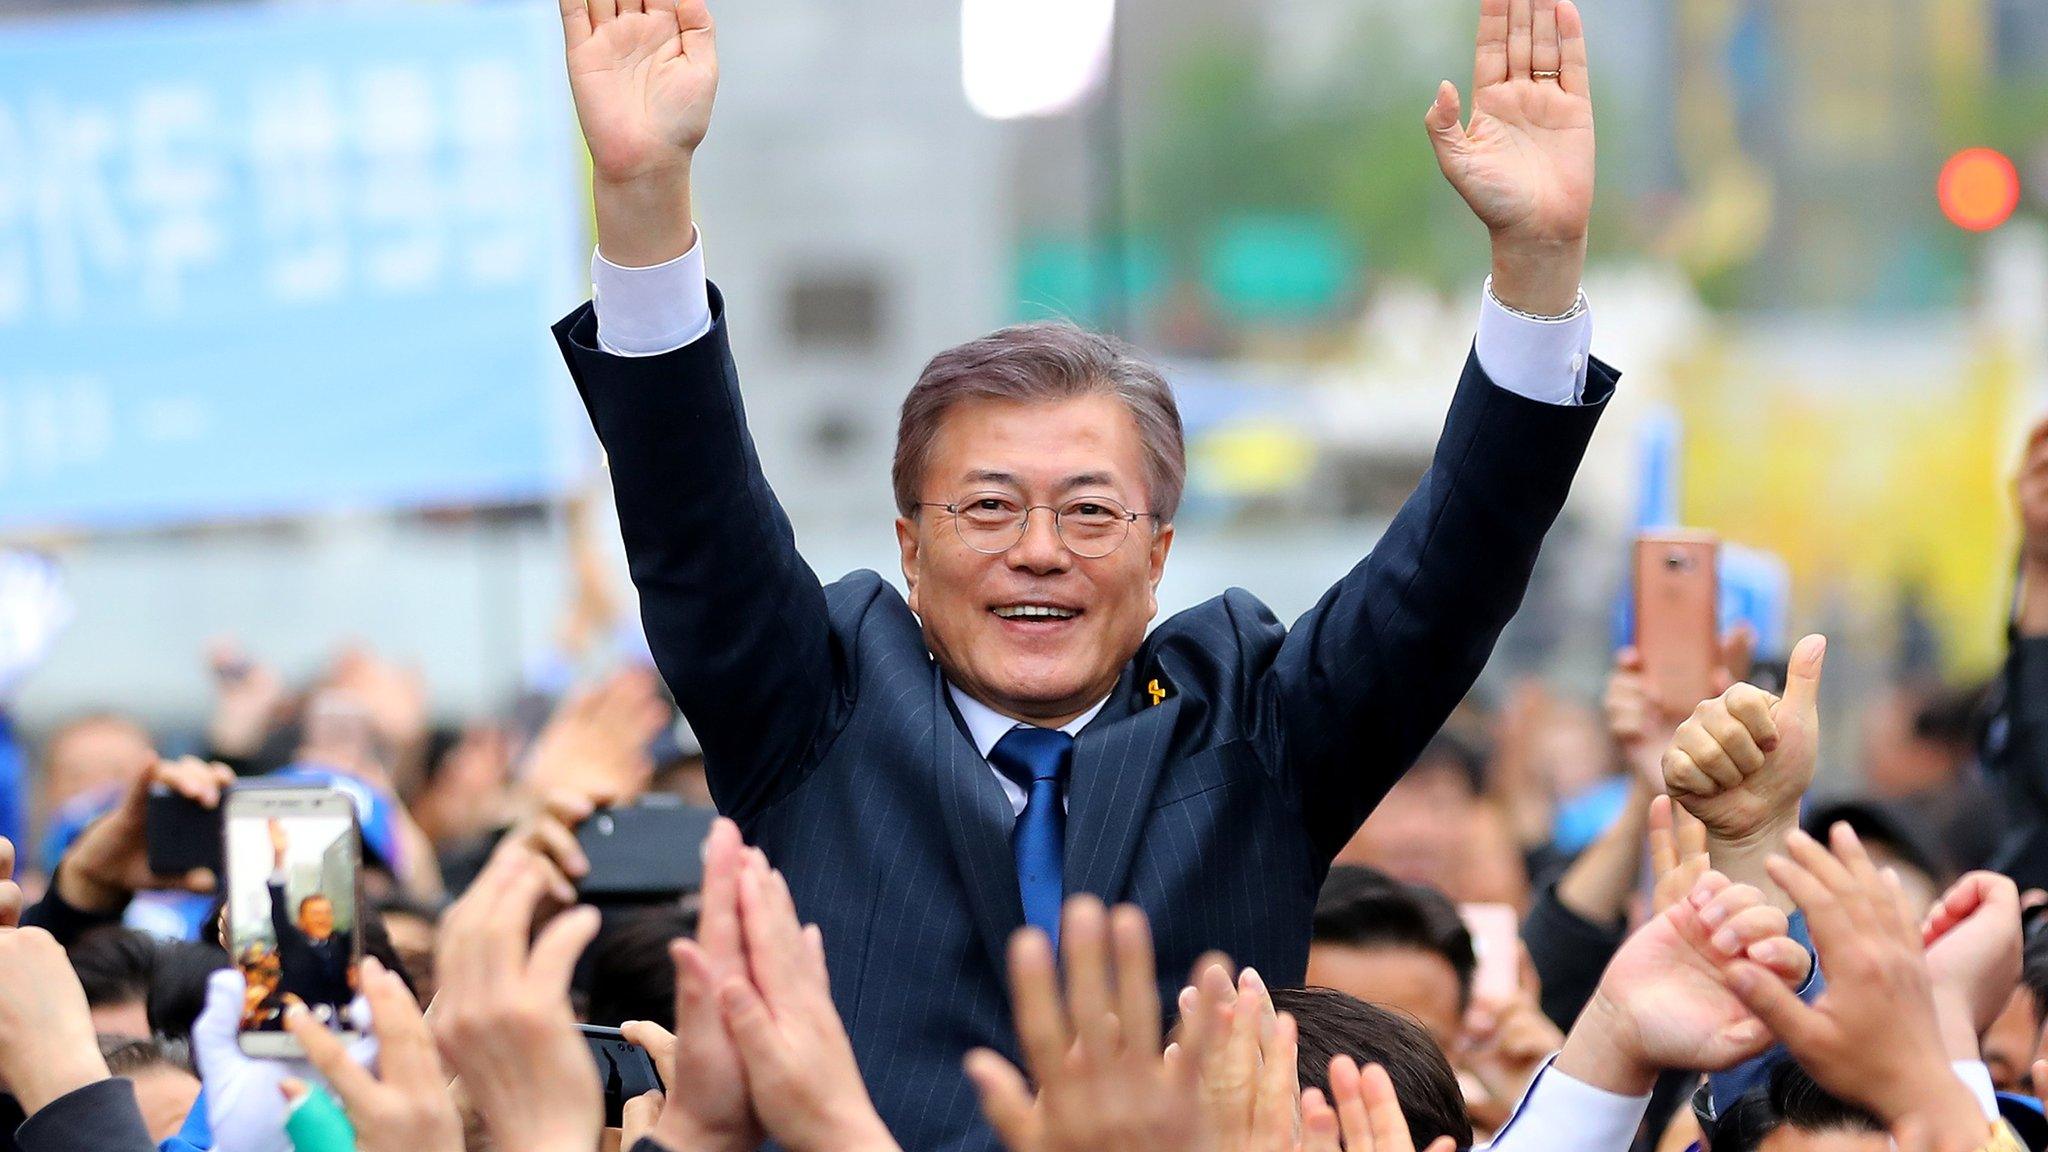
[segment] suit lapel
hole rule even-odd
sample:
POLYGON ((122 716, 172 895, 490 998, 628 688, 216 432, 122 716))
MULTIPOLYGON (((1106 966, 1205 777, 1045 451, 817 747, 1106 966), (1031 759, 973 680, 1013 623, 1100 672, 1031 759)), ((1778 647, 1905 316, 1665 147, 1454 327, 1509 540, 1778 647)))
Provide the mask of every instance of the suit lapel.
POLYGON ((1064 877, 1066 893, 1091 893, 1111 904, 1121 899, 1157 780, 1165 761, 1182 699, 1176 691, 1154 706, 1137 680, 1135 662, 1125 673, 1105 710, 1078 735, 1072 767, 1064 877))
POLYGON ((1019 883, 1009 837, 1016 821, 1009 801, 986 761, 979 755, 953 712, 943 676, 933 669, 934 748, 931 762, 936 773, 942 820, 965 886, 972 916, 997 972, 1007 972, 1006 942, 1024 922, 1019 883))

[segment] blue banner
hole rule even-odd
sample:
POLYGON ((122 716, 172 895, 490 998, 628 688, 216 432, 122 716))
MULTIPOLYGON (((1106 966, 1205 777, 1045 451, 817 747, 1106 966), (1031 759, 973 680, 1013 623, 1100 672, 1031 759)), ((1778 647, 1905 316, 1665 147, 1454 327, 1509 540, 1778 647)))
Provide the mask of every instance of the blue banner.
POLYGON ((0 25, 0 526, 116 527, 205 518, 290 514, 322 508, 530 499, 561 490, 586 457, 588 440, 545 325, 581 297, 585 237, 582 163, 562 66, 558 5, 525 0, 484 4, 212 8, 164 14, 123 10, 0 25))

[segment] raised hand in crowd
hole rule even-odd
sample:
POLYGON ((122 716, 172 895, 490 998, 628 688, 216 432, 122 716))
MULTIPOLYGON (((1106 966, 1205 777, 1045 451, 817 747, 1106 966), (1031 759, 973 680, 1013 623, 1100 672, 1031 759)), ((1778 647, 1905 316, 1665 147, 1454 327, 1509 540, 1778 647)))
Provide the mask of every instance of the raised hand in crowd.
POLYGON ((552 881, 548 864, 520 841, 501 844, 469 890, 444 916, 436 956, 440 987, 431 1024, 442 1055, 460 1079, 468 1100, 479 1114, 497 1152, 585 1152, 596 1144, 604 1122, 603 1093, 594 1063, 578 1031, 568 992, 576 961, 599 929, 597 910, 578 906, 548 917, 536 937, 528 938, 552 881))
POLYGON ((718 987, 718 1004, 741 1059, 753 1111, 771 1138, 791 1152, 899 1152, 897 1144, 875 1112, 840 1015, 833 1003, 820 929, 800 924, 788 884, 758 849, 748 849, 739 875, 738 900, 747 971, 727 977, 718 987))
POLYGON ((765 1136, 750 1099, 745 1067, 720 1005, 720 989, 728 980, 749 978, 745 931, 742 925, 739 886, 748 855, 736 824, 722 817, 714 823, 704 845, 705 863, 696 940, 677 940, 669 949, 676 968, 675 1019, 678 1033, 672 1035, 648 1022, 629 1022, 621 1028, 629 1040, 648 1049, 669 1085, 691 1085, 690 1091, 669 1091, 648 1136, 671 1152, 751 1152, 765 1136))
POLYGON ((1491 1131, 1504 1123, 1547 1059, 1560 1048, 1565 1035, 1542 1010, 1540 980, 1527 948, 1519 946, 1516 983, 1512 997, 1504 1002, 1489 1002, 1477 995, 1465 1015, 1457 1052, 1450 1053, 1454 1066, 1478 1082, 1485 1095, 1476 1097, 1468 1092, 1468 1103, 1475 1125, 1491 1131))
POLYGON ((1297 1122, 1298 1095, 1298 1037, 1295 1019, 1275 1010, 1270 993, 1256 970, 1247 968, 1231 981, 1228 961, 1216 955, 1197 962, 1193 982, 1180 993, 1178 1038, 1167 1047, 1164 1058, 1169 1064, 1190 1060, 1195 1066, 1206 1129, 1214 1152, 1292 1152, 1297 1122))
POLYGON ((1077 896, 1068 900, 1060 923, 1064 989, 1050 943, 1042 931, 1029 927, 1013 935, 1008 956, 1011 997, 1022 1053, 1031 1078, 993 1050, 977 1049, 966 1058, 967 1074, 979 1093, 984 1113, 1009 1152, 1172 1152, 1218 1148, 1206 1119, 1197 1077, 1217 1032, 1209 1027, 1184 1040, 1177 1058, 1164 1059, 1152 937, 1142 911, 1125 905, 1109 912, 1093 897, 1077 896))
MULTIPOLYGON (((1349 1056, 1339 1055, 1330 1062, 1331 1093, 1328 1099, 1314 1086, 1303 1091, 1300 1106, 1302 1152, 1415 1152, 1414 1142, 1389 1076, 1378 1064, 1368 1064, 1362 1071, 1349 1056)), ((1456 1142, 1449 1136, 1440 1136, 1423 1152, 1456 1152, 1456 1142)))
POLYGON ((2004 1011, 2021 979, 2023 939, 2019 890, 2011 879, 1992 872, 1967 873, 1942 896, 1919 924, 1933 991, 1947 1050, 1952 1060, 1979 1058, 1979 1038, 2004 1011))
POLYGON ((1669 796, 1652 797, 1648 807, 1647 833, 1653 879, 1651 913, 1660 913, 1688 894, 1711 867, 1706 826, 1681 806, 1674 804, 1669 796))
MULTIPOLYGON (((240 1049, 240 1030, 250 986, 240 970, 222 967, 207 978, 204 1004, 191 1030, 192 1053, 202 1081, 208 1121, 218 1148, 235 1152, 291 1152, 293 1146, 286 1130, 290 1106, 282 1088, 288 1080, 316 1080, 315 1067, 305 1059, 252 1058, 240 1049)), ((345 1045, 347 1057, 359 1066, 369 1067, 377 1054, 376 1036, 363 1035, 345 1045)))
MULTIPOLYGON (((1654 791, 1663 791, 1662 757, 1681 723, 1702 702, 1695 700, 1661 700, 1644 671, 1644 660, 1633 645, 1618 650, 1604 692, 1603 707, 1610 736, 1628 768, 1654 791)), ((1719 661, 1710 674, 1715 694, 1723 694, 1750 674, 1755 644, 1755 632, 1744 624, 1722 636, 1719 661)))
MULTIPOLYGON (((301 1041, 307 1061, 318 1071, 340 1101, 354 1129, 358 1152, 463 1152, 462 1121, 446 1088, 448 1079, 436 1054, 435 1042, 416 1002, 400 977, 369 956, 362 961, 361 982, 378 1048, 377 1070, 374 1074, 357 1063, 341 1040, 298 1005, 285 1014, 285 1028, 301 1041)), ((289 1078, 279 1085, 286 1098, 294 1101, 308 1089, 304 1081, 289 1078)))
POLYGON ((633 268, 661 264, 685 253, 694 243, 689 179, 694 153, 709 129, 718 76, 713 24, 704 0, 654 0, 629 6, 562 0, 569 81, 579 121, 590 150, 600 252, 614 263, 633 268))
POLYGON ((110 1076, 97 1044, 86 996, 61 944, 41 929, 0 928, 0 1078, 30 1118, 59 1098, 110 1076))
POLYGON ((1647 1095, 1660 1071, 1675 1069, 1714 1071, 1728 1068, 1763 1051, 1771 1041, 1768 1029, 1732 990, 1729 964, 1744 958, 1782 988, 1798 987, 1808 975, 1809 960, 1804 948, 1788 937, 1785 913, 1769 905, 1760 891, 1709 871, 1700 877, 1686 896, 1659 912, 1628 938, 1607 968, 1593 997, 1572 1027, 1554 1067, 1580 1081, 1622 1095, 1647 1095))
POLYGON ((654 769, 648 747, 670 718, 670 706, 660 697, 655 674, 647 668, 632 667, 615 672, 596 685, 577 691, 558 707, 536 739, 528 755, 523 783, 530 793, 540 797, 575 796, 612 803, 628 803, 646 790, 654 769))
POLYGON ((1825 637, 1814 635, 1803 638, 1791 653, 1785 694, 1781 698, 1752 684, 1738 683, 1711 701, 1702 702, 1679 727, 1663 757, 1663 776, 1668 793, 1706 826, 1712 866, 1737 882, 1757 886, 1781 908, 1790 909, 1790 903, 1769 877, 1763 864, 1798 824, 1798 806, 1812 780, 1818 753, 1820 732, 1818 698, 1826 647, 1825 637))
POLYGON ((217 808, 235 775, 225 766, 186 757, 173 760, 157 759, 130 784, 117 807, 87 827, 65 853, 54 880, 55 894, 66 904, 83 912, 118 913, 138 891, 171 889, 200 892, 212 892, 219 881, 209 870, 201 869, 179 876, 154 875, 147 863, 147 810, 151 789, 161 786, 207 808, 217 808))
POLYGON ((270 666, 255 660, 232 637, 215 640, 208 648, 207 659, 216 698, 207 729, 208 750, 212 756, 247 761, 257 756, 272 733, 287 692, 283 678, 270 666))
POLYGON ((1729 965, 1729 986, 1824 1089, 1871 1112, 1892 1128, 1912 1121, 1924 1125, 1938 1152, 1966 1152, 1984 1145, 1992 1130, 1972 1093, 1952 1071, 1942 1036, 1922 934, 1895 881, 1882 876, 1848 825, 1838 823, 1831 832, 1832 851, 1796 829, 1786 837, 1786 855, 1772 858, 1767 867, 1804 913, 1829 984, 1826 993, 1812 1006, 1802 1003, 1773 972, 1740 960, 1729 965))

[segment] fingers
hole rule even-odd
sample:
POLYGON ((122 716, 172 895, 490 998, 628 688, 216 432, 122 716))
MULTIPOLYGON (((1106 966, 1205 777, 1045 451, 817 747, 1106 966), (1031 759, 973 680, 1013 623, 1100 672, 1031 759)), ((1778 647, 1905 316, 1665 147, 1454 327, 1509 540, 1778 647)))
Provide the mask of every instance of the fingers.
POLYGON ((1106 1059, 1120 1050, 1119 1024, 1116 1018, 1107 951, 1107 914, 1100 901, 1090 896, 1075 896, 1067 902, 1062 919, 1060 953, 1066 976, 1067 1006, 1073 1030, 1096 1056, 1106 1059))
POLYGON ((560 0, 560 9, 564 27, 565 45, 568 51, 573 52, 592 35, 591 15, 587 0, 560 0))
POLYGON ((1019 1036, 1021 1052, 1034 1080, 1043 1085, 1058 1078, 1071 1038, 1056 978, 1051 947, 1045 933, 1035 928, 1025 928, 1012 935, 1008 953, 1009 977, 1013 1015, 1019 1036))
MULTIPOLYGON (((1728 748, 1708 726, 1716 711, 1711 702, 1702 706, 1702 713, 1681 726, 1674 738, 1673 747, 1684 755, 1694 769, 1705 776, 1715 791, 1731 789, 1740 785, 1745 775, 1744 766, 1734 758, 1736 751, 1728 748)), ((1759 766, 1762 758, 1751 743, 1744 752, 1755 756, 1759 766)))
POLYGON ((1654 875, 1662 876, 1676 868, 1679 862, 1676 840, 1673 830, 1672 802, 1669 796, 1660 794, 1652 798, 1649 808, 1648 823, 1648 838, 1654 875))
POLYGON ((1531 55, 1531 72, 1560 72, 1560 46, 1556 12, 1557 0, 1534 0, 1532 8, 1531 55))
POLYGON ((621 1129, 620 1148, 630 1149, 638 1145, 640 1138, 654 1126, 665 1104, 665 1094, 658 1089, 653 1089, 624 1102, 621 1113, 621 1129))
POLYGON ((1581 16, 1573 0, 1559 0, 1556 11, 1556 17, 1560 41, 1560 84, 1566 92, 1579 96, 1590 96, 1590 80, 1586 44, 1581 16))
POLYGON ((1110 923, 1117 986, 1116 1011, 1122 1026, 1122 1038, 1127 1050, 1151 1054, 1159 1048, 1161 1011, 1157 989, 1152 938, 1144 913, 1134 905, 1121 905, 1112 912, 1110 923))
POLYGON ((378 1087, 377 1080, 349 1057, 343 1044, 302 1005, 295 1004, 285 1009, 284 1028, 300 1041, 307 1059, 342 1099, 343 1105, 355 1110, 378 1087))
POLYGON ((706 0, 680 0, 676 7, 676 15, 682 51, 693 63, 701 63, 715 69, 715 34, 713 21, 706 0))
POLYGON ((1826 637, 1815 634, 1803 638, 1795 647, 1788 663, 1788 672, 1783 704, 1797 715, 1811 715, 1817 711, 1819 690, 1826 653, 1826 637))
POLYGON ((595 907, 579 906, 554 916, 534 941, 526 963, 526 974, 550 995, 558 989, 566 996, 570 987, 577 960, 595 937, 600 927, 600 915, 595 907))
POLYGON ((1345 1148, 1351 1152, 1376 1152, 1377 1142, 1370 1114, 1362 1094, 1360 1071, 1350 1055, 1339 1054, 1331 1060, 1329 1067, 1330 1091, 1338 1114, 1345 1148))
POLYGON ((418 1005, 397 974, 389 971, 374 957, 366 957, 362 962, 361 972, 364 997, 369 1002, 378 1048, 379 1070, 386 1080, 401 1084, 434 1083, 442 1079, 443 1071, 437 1056, 433 1039, 418 1005))
POLYGON ((804 961, 801 931, 784 883, 767 865, 765 856, 750 848, 738 884, 740 919, 748 966, 756 986, 771 1003, 786 1003, 801 987, 801 966, 804 961))
POLYGON ((765 1003, 744 977, 734 976, 720 986, 718 998, 721 1014, 745 1065, 752 1069, 784 1063, 781 1038, 765 1003))
POLYGON ((1708 831, 1703 821, 1681 806, 1676 806, 1673 812, 1673 827, 1680 862, 1701 859, 1708 855, 1708 831))
POLYGON ((621 1024, 621 1033, 628 1042, 648 1052, 659 1068, 667 1068, 676 1042, 676 1036, 657 1023, 649 1021, 628 1021, 621 1024))
POLYGON ((1509 6, 1507 47, 1508 59, 1508 76, 1510 80, 1527 79, 1531 70, 1533 10, 1532 0, 1510 0, 1509 6))
POLYGON ((1475 55, 1474 82, 1475 92, 1489 85, 1505 82, 1509 77, 1509 33, 1511 0, 1482 0, 1475 55))
POLYGON ((743 957, 738 905, 738 877, 743 857, 741 836, 737 824, 722 817, 715 821, 704 845, 705 862, 697 938, 707 958, 721 977, 729 970, 736 970, 743 957))
POLYGON ((593 29, 616 18, 618 14, 618 5, 617 0, 589 0, 589 15, 593 29))
MULTIPOLYGON (((1730 687, 1721 697, 1727 720, 1732 721, 1761 753, 1767 754, 1777 750, 1780 734, 1772 711, 1779 698, 1753 684, 1739 683, 1730 687)), ((1722 729, 1718 726, 1715 730, 1718 735, 1722 729)))
POLYGON ((1012 1149, 1026 1149, 1034 1146, 1035 1122, 1035 1100, 1022 1074, 1003 1057, 988 1049, 976 1049, 967 1055, 964 1066, 968 1077, 977 1090, 983 1113, 1006 1147, 1012 1149))
POLYGON ((1253 1106, 1253 1148, 1292 1151, 1296 1125, 1299 1088, 1297 1076, 1298 1036, 1296 1021, 1290 1013, 1278 1013, 1270 1027, 1270 1034, 1262 1036, 1261 1066, 1258 1075, 1258 1086, 1253 1106))
POLYGON ((1425 125, 1440 167, 1448 174, 1455 158, 1466 145, 1466 137, 1461 125, 1461 107, 1459 94, 1455 85, 1448 79, 1440 83, 1433 103, 1425 116, 1425 125))
POLYGON ((1837 893, 1848 887, 1847 872, 1806 833, 1795 829, 1786 836, 1786 856, 1774 856, 1766 861, 1766 871, 1806 915, 1816 944, 1825 952, 1836 940, 1845 940, 1857 932, 1856 921, 1837 893))
POLYGON ((1303 1090, 1300 1103, 1302 1138, 1300 1148, 1301 1152, 1342 1152, 1337 1114, 1329 1105, 1320 1089, 1311 1087, 1303 1090))
POLYGON ((1796 989, 1803 986, 1811 972, 1812 958, 1805 948, 1796 941, 1782 935, 1756 941, 1744 953, 1747 959, 1764 967, 1791 988, 1796 989))
POLYGON ((1411 1137, 1388 1073, 1379 1064, 1368 1064, 1360 1075, 1360 1086, 1374 1142, 1378 1149, 1394 1150, 1413 1147, 1411 1137))
POLYGON ((1752 1013, 1796 1054, 1811 1044, 1820 1031, 1830 1026, 1819 1012, 1803 1003, 1778 977, 1759 965, 1738 960, 1729 968, 1728 986, 1752 1013))

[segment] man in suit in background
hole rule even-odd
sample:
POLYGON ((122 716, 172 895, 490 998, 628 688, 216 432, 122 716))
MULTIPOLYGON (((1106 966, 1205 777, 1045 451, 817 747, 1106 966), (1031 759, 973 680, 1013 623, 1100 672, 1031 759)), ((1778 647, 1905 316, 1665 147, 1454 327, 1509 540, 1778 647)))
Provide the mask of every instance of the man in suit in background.
MULTIPOLYGON (((1233 589, 1148 631, 1186 469, 1179 417, 1161 374, 1121 343, 1060 324, 1012 327, 936 355, 904 401, 893 477, 905 597, 872 571, 824 586, 803 561, 747 434, 723 301, 707 284, 691 208, 690 165, 710 122, 716 78, 714 31, 703 0, 562 0, 571 83, 595 171, 595 296, 554 331, 610 460, 625 545, 655 659, 702 744, 713 798, 787 874, 802 912, 822 925, 836 998, 880 1112, 907 1150, 993 1147, 958 1062, 976 1044, 1016 1055, 1003 981, 1005 940, 1027 922, 1053 932, 1063 895, 1087 893, 1145 909, 1168 993, 1200 952, 1219 947, 1279 985, 1303 978, 1316 893, 1330 861, 1473 683, 1518 602, 1616 376, 1587 355, 1591 330, 1579 286, 1593 187, 1593 131, 1583 30, 1571 0, 1483 0, 1471 125, 1446 81, 1425 120, 1444 173, 1493 234, 1493 268, 1475 341, 1430 470, 1370 554, 1289 631, 1249 594, 1233 589)), ((711 1081, 668 1102, 707 1147, 750 1147, 745 1098, 711 1081)))

